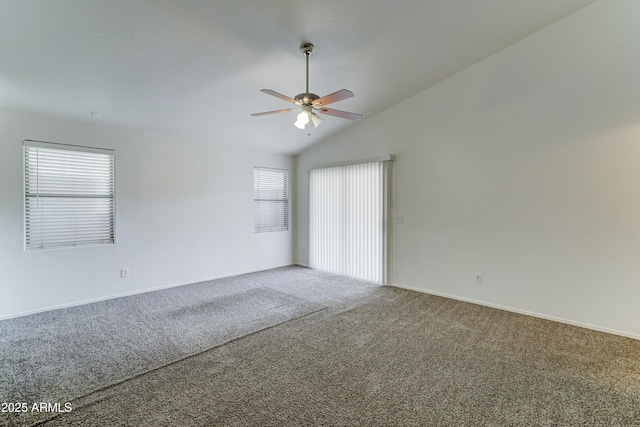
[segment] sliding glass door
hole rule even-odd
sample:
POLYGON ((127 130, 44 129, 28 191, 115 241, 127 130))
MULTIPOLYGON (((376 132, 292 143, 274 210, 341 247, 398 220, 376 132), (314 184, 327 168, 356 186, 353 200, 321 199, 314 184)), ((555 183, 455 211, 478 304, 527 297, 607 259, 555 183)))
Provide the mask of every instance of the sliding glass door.
POLYGON ((388 180, 390 165, 385 161, 372 162, 315 169, 310 171, 310 267, 381 283, 386 283, 388 242, 387 233, 388 180))

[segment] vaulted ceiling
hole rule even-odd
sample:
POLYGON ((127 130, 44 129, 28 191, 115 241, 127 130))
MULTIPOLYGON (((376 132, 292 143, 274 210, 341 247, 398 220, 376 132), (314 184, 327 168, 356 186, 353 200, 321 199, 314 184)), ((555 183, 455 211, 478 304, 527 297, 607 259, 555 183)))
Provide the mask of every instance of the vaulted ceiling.
POLYGON ((310 91, 322 96, 346 87, 356 95, 330 107, 364 114, 363 121, 593 2, 589 0, 247 0, 54 0, 1 0, 0 15, 0 107, 132 129, 233 144, 279 153, 293 154, 350 126, 355 122, 327 116, 320 127, 306 131, 294 128, 295 112, 252 118, 251 113, 292 107, 285 102, 258 91, 265 87, 292 97, 305 90, 305 59, 298 46, 306 40, 316 45, 310 60, 310 91))

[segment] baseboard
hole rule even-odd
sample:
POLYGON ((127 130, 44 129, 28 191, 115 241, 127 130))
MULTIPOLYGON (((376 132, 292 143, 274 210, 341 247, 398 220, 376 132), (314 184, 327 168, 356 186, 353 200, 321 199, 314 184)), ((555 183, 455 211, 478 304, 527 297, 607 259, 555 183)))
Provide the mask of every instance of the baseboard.
POLYGON ((422 293, 456 300, 502 310, 544 319, 602 332, 625 337, 640 340, 640 335, 599 326, 548 315, 538 313, 520 309, 487 302, 449 294, 440 292, 423 289, 396 283, 387 285, 390 286, 405 289, 422 293))
POLYGON ((295 262, 294 265, 296 265, 307 268, 311 268, 310 266, 304 263, 299 262, 295 262))
POLYGON ((91 299, 84 300, 37 309, 0 316, 0 321, 45 312, 99 302, 105 301, 113 299, 131 296, 189 285, 231 277, 271 270, 278 268, 287 267, 296 264, 287 264, 285 265, 277 266, 264 270, 255 270, 240 272, 213 277, 209 277, 171 284, 162 285, 156 287, 122 293, 91 299))

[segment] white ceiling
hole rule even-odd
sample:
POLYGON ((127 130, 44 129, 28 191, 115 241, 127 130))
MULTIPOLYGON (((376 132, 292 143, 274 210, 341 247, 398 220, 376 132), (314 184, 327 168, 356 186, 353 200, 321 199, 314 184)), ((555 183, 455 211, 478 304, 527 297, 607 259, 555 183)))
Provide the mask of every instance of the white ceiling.
POLYGON ((0 107, 100 123, 113 126, 235 144, 280 153, 293 154, 354 124, 350 121, 327 116, 321 126, 308 132, 294 128, 295 112, 252 118, 251 113, 292 107, 285 102, 258 91, 265 87, 292 97, 305 89, 305 59, 298 46, 305 40, 316 45, 310 60, 310 91, 322 96, 343 88, 353 91, 356 97, 330 105, 334 108, 363 114, 365 120, 585 6, 594 0, 140 0, 0 0, 0 107), (100 112, 99 117, 92 117, 92 111, 100 112))

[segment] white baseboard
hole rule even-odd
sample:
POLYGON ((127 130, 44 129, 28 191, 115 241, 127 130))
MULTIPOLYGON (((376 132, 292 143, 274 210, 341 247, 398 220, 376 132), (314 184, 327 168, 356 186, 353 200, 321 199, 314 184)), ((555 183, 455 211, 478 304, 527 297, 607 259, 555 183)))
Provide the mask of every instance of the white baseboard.
POLYGON ((504 306, 449 294, 440 292, 422 289, 396 283, 387 285, 431 295, 443 297, 488 307, 516 313, 549 320, 602 332, 640 340, 640 335, 599 326, 548 315, 538 313, 511 307, 504 306))
POLYGON ((124 297, 142 294, 172 288, 200 283, 208 281, 215 280, 263 271, 290 266, 296 264, 287 264, 285 265, 277 266, 264 270, 256 270, 240 272, 218 276, 198 279, 170 284, 149 288, 90 299, 63 304, 32 310, 9 314, 9 315, 0 316, 0 321, 54 310, 78 306, 124 297))

